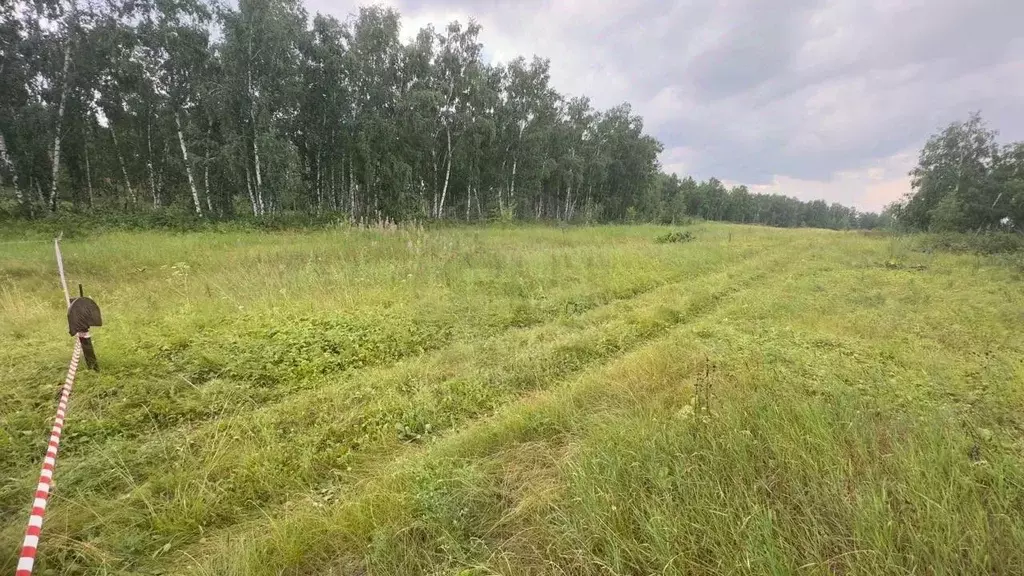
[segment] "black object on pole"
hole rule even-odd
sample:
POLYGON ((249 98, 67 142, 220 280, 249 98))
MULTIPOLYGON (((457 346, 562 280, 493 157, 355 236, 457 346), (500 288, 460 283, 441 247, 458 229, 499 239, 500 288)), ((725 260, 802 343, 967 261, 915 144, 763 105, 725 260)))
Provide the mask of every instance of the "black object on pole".
POLYGON ((89 368, 95 371, 99 370, 98 363, 91 339, 90 328, 96 326, 102 326, 102 317, 98 305, 90 298, 84 297, 84 291, 80 283, 80 297, 72 299, 67 314, 68 318, 69 334, 78 338, 81 344, 83 355, 89 368))
POLYGON ((70 298, 60 247, 62 232, 54 241, 54 245, 59 274, 67 306, 67 316, 70 335, 78 338, 81 345, 83 355, 89 368, 95 371, 99 370, 98 364, 91 340, 90 328, 96 326, 102 326, 102 319, 98 305, 92 299, 84 297, 84 290, 82 284, 79 284, 79 298, 70 298))

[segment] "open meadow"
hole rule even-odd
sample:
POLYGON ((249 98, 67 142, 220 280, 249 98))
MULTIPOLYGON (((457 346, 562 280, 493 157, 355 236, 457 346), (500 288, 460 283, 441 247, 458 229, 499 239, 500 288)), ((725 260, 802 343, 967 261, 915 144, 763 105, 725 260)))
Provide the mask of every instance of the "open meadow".
MULTIPOLYGON (((670 227, 486 228, 284 232, 116 232, 68 238, 62 243, 69 281, 99 301, 106 325, 92 331, 102 372, 78 372, 39 550, 38 574, 328 575, 1024 574, 1024 267, 993 257, 925 250, 917 237, 708 224, 688 226, 692 242, 656 243, 670 227)), ((0 243, 0 574, 14 569, 61 382, 72 351, 51 243, 0 243)))

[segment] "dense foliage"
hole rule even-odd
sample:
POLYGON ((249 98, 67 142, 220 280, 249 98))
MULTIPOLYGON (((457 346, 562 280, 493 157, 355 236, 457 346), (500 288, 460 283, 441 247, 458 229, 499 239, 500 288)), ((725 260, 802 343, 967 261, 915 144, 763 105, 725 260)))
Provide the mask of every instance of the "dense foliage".
POLYGON ((354 221, 426 219, 521 219, 581 221, 676 220, 684 216, 782 226, 875 227, 879 217, 821 201, 806 203, 785 196, 749 194, 742 186, 729 192, 717 179, 702 183, 662 175, 657 161, 662 145, 644 132, 642 119, 626 104, 598 112, 587 98, 562 96, 550 86, 548 60, 519 58, 499 65, 483 61, 478 24, 453 22, 442 29, 424 28, 410 41, 402 42, 399 14, 383 7, 366 7, 344 22, 318 13, 310 19, 299 0, 244 0, 224 4, 211 0, 115 0, 78 6, 75 0, 18 0, 0 7, 0 171, 6 203, 22 216, 84 208, 105 213, 179 210, 202 217, 231 218, 247 213, 260 217, 283 212, 343 213, 354 221))
POLYGON ((1024 141, 999 146, 996 141, 997 132, 989 129, 978 113, 972 113, 966 121, 954 122, 928 140, 920 154, 918 166, 911 172, 913 191, 901 202, 890 208, 900 222, 910 228, 940 232, 972 232, 1002 230, 1024 232, 1024 141))
POLYGON ((699 183, 688 177, 684 179, 662 174, 658 178, 641 209, 649 218, 662 223, 674 223, 692 216, 709 220, 759 224, 780 227, 809 227, 839 229, 859 228, 870 229, 882 227, 890 222, 889 215, 864 212, 835 203, 829 204, 823 200, 803 201, 783 195, 751 193, 746 186, 737 186, 728 190, 723 183, 715 178, 699 183))

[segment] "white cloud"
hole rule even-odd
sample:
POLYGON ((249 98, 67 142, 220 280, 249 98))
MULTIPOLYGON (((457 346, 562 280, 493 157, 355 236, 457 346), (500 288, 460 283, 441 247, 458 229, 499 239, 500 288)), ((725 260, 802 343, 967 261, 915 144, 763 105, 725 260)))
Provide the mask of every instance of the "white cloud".
MULTIPOLYGON (((877 209, 904 193, 916 153, 930 133, 978 108, 1006 140, 1024 140, 1024 121, 1019 104, 1024 98, 1024 39, 1018 30, 1024 18, 1024 3, 1019 0, 905 0, 787 0, 783 4, 754 0, 636 0, 632 1, 550 0, 386 0, 404 15, 403 36, 410 37, 427 22, 440 29, 451 19, 479 21, 485 57, 505 62, 519 55, 550 58, 552 85, 569 96, 585 95, 603 109, 628 100, 645 119, 645 127, 666 145, 661 161, 666 170, 748 184, 755 189, 848 203, 863 209, 877 209)), ((355 10, 354 3, 307 0, 307 7, 343 17, 355 10)))
POLYGON ((686 177, 689 173, 693 159, 696 155, 692 149, 684 146, 666 148, 660 155, 659 160, 663 171, 669 174, 674 174, 682 178, 686 177))
MULTIPOLYGON (((916 162, 916 151, 908 150, 860 168, 840 171, 824 179, 805 179, 784 175, 775 175, 770 183, 748 186, 753 192, 770 193, 792 196, 804 200, 824 199, 830 202, 837 202, 866 211, 880 211, 891 202, 898 200, 910 190, 910 178, 908 174, 916 162)), ((738 183, 726 181, 727 185, 734 185, 738 183)))

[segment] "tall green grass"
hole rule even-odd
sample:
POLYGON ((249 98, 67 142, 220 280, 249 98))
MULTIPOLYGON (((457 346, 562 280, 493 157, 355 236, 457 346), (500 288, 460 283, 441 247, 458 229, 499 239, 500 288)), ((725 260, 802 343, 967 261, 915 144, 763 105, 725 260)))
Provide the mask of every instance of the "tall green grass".
MULTIPOLYGON (((395 232, 347 230, 295 233, 114 233, 66 242, 69 273, 103 304, 107 326, 95 331, 103 373, 83 373, 75 391, 39 566, 54 573, 333 574, 424 574, 1013 573, 1024 571, 1024 475, 1021 467, 1024 341, 1018 329, 1024 297, 1019 270, 991 258, 922 250, 912 243, 834 232, 703 225, 686 244, 657 244, 662 228, 408 230, 395 232)), ((0 569, 12 568, 55 390, 71 346, 61 334, 61 304, 48 245, 22 244, 0 256, 1 339, 15 361, 0 369, 0 461, 6 477, 0 490, 0 569)))

